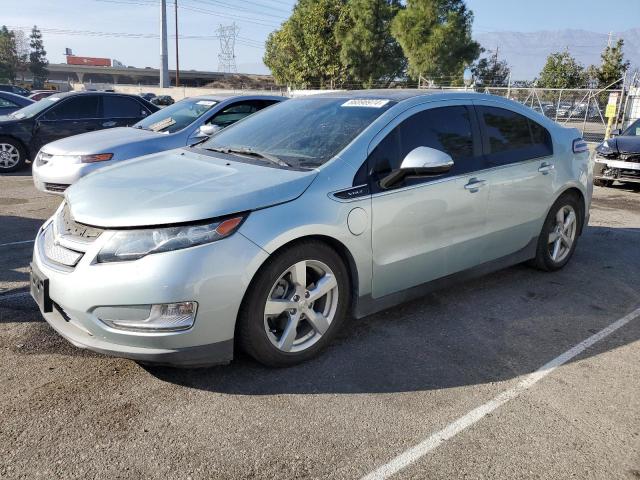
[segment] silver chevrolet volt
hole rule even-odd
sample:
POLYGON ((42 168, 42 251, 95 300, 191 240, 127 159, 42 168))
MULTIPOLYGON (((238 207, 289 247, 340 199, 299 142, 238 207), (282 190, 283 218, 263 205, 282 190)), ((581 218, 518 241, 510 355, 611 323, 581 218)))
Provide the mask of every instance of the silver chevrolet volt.
POLYGON ((33 253, 31 291, 49 325, 78 347, 150 363, 197 366, 229 362, 238 347, 268 366, 288 366, 310 358, 326 347, 344 322, 371 314, 460 279, 525 262, 547 271, 559 270, 570 260, 589 215, 592 187, 592 170, 587 149, 577 130, 563 128, 526 107, 503 98, 463 92, 434 93, 396 90, 333 93, 288 100, 241 120, 200 145, 153 154, 107 168, 86 177, 66 191, 64 202, 38 233, 33 253))

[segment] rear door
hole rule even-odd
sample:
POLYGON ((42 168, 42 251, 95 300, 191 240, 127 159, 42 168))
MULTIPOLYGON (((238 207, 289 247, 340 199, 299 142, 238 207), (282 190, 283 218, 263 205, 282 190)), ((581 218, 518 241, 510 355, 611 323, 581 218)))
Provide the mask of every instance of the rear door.
POLYGON ((556 175, 551 135, 546 128, 525 115, 500 106, 492 101, 476 101, 475 103, 483 138, 483 147, 488 169, 483 175, 489 185, 489 194, 487 218, 487 228, 491 240, 488 244, 487 256, 492 260, 517 252, 531 244, 539 234, 545 217, 553 199, 553 181, 556 175))
POLYGON ((368 160, 369 182, 372 193, 372 235, 373 273, 372 294, 375 299, 396 292, 472 267, 484 261, 485 239, 485 225, 488 191, 482 184, 484 166, 477 125, 472 107, 460 102, 447 102, 446 105, 417 106, 400 116, 381 131, 372 143, 368 160), (420 145, 442 150, 453 158, 454 166, 449 173, 430 177, 409 177, 401 184, 386 190, 381 189, 380 180, 399 167, 405 156, 420 145))
POLYGON ((102 128, 110 128, 120 126, 130 126, 136 123, 140 120, 148 115, 148 110, 139 102, 133 98, 120 95, 104 95, 102 98, 102 128))
POLYGON ((36 122, 33 141, 34 151, 44 145, 58 139, 103 128, 100 116, 100 96, 96 94, 81 94, 61 99, 51 108, 44 113, 36 122))

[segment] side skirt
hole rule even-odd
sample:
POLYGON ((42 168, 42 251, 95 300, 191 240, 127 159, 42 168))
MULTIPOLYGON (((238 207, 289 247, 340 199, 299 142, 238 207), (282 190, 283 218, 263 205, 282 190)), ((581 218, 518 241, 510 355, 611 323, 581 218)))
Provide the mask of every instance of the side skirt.
POLYGON ((526 261, 535 257, 537 247, 538 237, 534 237, 524 248, 516 252, 489 262, 484 263, 470 269, 452 274, 420 285, 375 299, 370 295, 366 295, 358 299, 352 314, 357 318, 361 318, 382 311, 399 304, 422 297, 429 293, 439 290, 464 281, 482 276, 526 261))

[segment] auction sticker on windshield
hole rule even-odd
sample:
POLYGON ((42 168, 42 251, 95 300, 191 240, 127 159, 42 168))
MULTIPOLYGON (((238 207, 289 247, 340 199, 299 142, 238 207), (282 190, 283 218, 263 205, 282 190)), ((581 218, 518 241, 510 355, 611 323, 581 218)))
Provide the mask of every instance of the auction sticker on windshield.
POLYGON ((156 132, 164 129, 176 123, 176 121, 171 117, 167 117, 169 118, 164 119, 149 126, 149 130, 156 131, 156 132))
POLYGON ((387 99, 351 99, 341 105, 343 107, 363 107, 376 108, 380 108, 386 105, 390 101, 387 99))

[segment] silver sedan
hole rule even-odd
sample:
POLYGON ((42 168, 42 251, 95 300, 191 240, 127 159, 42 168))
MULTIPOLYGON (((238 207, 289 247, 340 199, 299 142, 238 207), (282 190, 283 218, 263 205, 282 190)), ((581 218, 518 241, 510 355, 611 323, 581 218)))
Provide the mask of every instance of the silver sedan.
POLYGON ((199 142, 216 132, 249 115, 275 103, 285 100, 285 97, 271 96, 242 96, 208 95, 187 98, 156 112, 130 127, 120 127, 81 134, 52 142, 44 146, 37 155, 33 167, 33 180, 37 189, 48 193, 61 194, 72 184, 84 176, 99 169, 133 158, 199 142))
POLYGON ((570 260, 589 215, 593 180, 588 151, 577 130, 563 128, 525 106, 502 98, 462 92, 434 93, 392 90, 336 93, 288 100, 241 121, 197 146, 167 151, 128 162, 85 178, 69 189, 57 213, 39 230, 33 254, 31 291, 48 323, 76 346, 136 360, 186 366, 198 366, 231 361, 236 345, 267 366, 288 366, 308 359, 327 346, 345 321, 379 311, 458 280, 526 261, 544 271, 559 270, 570 260))

